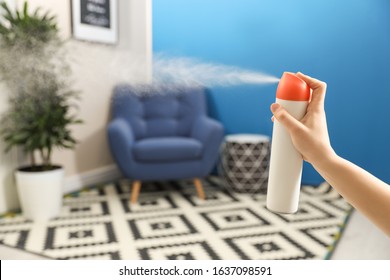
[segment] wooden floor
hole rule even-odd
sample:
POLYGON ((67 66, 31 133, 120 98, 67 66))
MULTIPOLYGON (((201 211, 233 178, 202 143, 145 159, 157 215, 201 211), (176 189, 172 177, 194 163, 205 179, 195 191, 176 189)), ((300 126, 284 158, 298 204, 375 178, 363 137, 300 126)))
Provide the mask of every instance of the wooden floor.
MULTIPOLYGON (((381 232, 364 217, 359 213, 356 210, 352 215, 342 236, 331 259, 340 260, 348 259, 353 260, 390 260, 390 238, 381 232)), ((27 260, 40 259, 44 259, 44 257, 31 254, 15 249, 0 245, 0 259, 14 259, 12 260, 21 259, 27 260)))

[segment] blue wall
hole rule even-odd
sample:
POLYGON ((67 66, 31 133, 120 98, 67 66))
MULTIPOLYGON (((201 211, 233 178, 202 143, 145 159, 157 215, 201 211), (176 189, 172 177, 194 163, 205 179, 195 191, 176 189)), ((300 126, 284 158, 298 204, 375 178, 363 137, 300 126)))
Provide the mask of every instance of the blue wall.
MULTIPOLYGON (((358 164, 383 180, 390 183, 390 0, 331 0, 323 1, 301 0, 297 1, 265 0, 153 0, 153 51, 173 55, 194 57, 204 61, 222 63, 265 72, 280 77, 284 71, 300 71, 328 82, 326 105, 329 130, 333 147, 342 156, 358 164)), ((209 94, 210 114, 223 122, 227 133, 259 133, 271 135, 272 129, 269 106, 274 99, 276 84, 264 86, 242 86, 213 88, 209 94)), ((310 165, 306 164, 304 170, 303 183, 318 183, 323 180, 310 165)))

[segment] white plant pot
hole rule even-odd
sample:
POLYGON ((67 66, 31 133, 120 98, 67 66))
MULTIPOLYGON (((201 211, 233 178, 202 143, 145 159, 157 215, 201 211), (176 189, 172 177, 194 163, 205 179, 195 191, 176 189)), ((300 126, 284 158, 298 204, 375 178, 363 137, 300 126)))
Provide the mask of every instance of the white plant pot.
POLYGON ((59 215, 62 205, 62 196, 64 172, 63 168, 59 168, 54 170, 39 172, 24 171, 18 170, 16 172, 16 180, 19 197, 24 217, 36 221, 47 221, 59 215))

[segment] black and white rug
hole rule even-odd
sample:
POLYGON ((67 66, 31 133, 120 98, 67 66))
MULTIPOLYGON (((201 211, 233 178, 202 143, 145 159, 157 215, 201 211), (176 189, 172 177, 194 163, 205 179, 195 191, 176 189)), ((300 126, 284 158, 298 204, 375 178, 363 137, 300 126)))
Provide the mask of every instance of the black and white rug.
POLYGON ((204 202, 198 199, 192 181, 144 183, 142 187, 139 202, 133 206, 129 204, 130 183, 126 180, 88 188, 65 196, 61 216, 46 223, 36 223, 26 220, 20 215, 5 214, 0 220, 0 243, 56 259, 191 259, 212 260, 227 259, 324 259, 329 258, 348 218, 352 208, 326 182, 318 187, 302 186, 299 213, 290 215, 281 215, 270 212, 265 207, 265 193, 250 195, 227 192, 218 177, 210 177, 203 181, 207 198, 204 202))

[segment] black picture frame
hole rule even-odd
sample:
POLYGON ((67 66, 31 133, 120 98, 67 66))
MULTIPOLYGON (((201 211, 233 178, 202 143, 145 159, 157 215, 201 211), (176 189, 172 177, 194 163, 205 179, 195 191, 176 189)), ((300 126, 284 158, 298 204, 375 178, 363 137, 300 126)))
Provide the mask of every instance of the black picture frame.
POLYGON ((109 44, 116 44, 118 40, 118 0, 71 0, 71 10, 72 34, 75 39, 88 41, 109 44))

